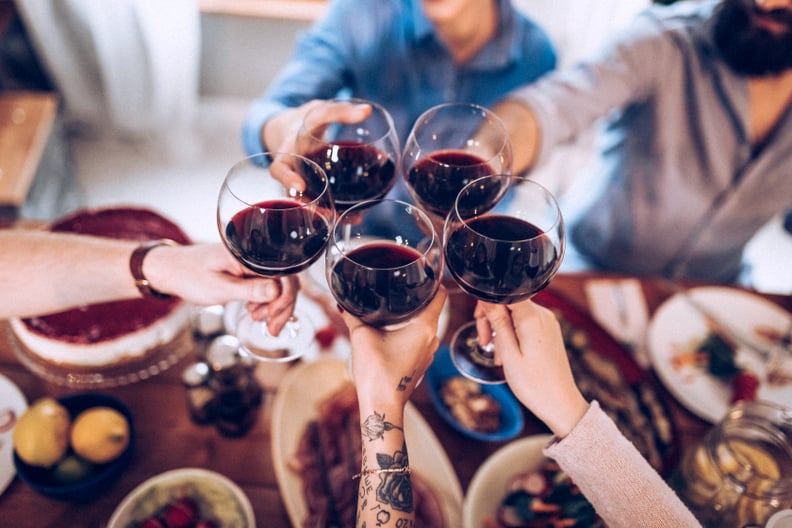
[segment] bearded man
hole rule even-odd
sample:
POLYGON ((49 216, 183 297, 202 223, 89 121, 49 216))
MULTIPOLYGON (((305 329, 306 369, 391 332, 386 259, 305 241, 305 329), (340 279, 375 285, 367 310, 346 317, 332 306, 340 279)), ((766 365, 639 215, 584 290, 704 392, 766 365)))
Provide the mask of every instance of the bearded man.
POLYGON ((577 210, 565 209, 572 259, 566 270, 576 269, 573 264, 642 276, 649 275, 706 280, 729 283, 740 279, 744 246, 768 220, 792 207, 792 0, 700 0, 650 7, 592 58, 569 70, 553 72, 532 84, 513 92, 496 107, 512 134, 516 171, 540 165, 554 146, 571 139, 601 119, 603 128, 594 177, 586 180, 586 197, 577 210))

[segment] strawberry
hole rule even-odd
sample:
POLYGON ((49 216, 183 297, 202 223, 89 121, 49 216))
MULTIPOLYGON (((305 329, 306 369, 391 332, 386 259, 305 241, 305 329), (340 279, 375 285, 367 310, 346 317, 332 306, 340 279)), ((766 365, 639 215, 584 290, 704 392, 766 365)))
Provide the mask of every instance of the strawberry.
POLYGON ((328 325, 316 331, 315 337, 321 348, 326 349, 330 347, 333 343, 336 337, 336 333, 331 325, 328 325))
POLYGON ((197 503, 189 497, 183 497, 170 504, 165 510, 164 517, 167 528, 190 528, 194 526, 198 520, 199 509, 197 503))
POLYGON ((150 517, 142 522, 138 528, 166 528, 166 526, 159 518, 155 517, 150 517))

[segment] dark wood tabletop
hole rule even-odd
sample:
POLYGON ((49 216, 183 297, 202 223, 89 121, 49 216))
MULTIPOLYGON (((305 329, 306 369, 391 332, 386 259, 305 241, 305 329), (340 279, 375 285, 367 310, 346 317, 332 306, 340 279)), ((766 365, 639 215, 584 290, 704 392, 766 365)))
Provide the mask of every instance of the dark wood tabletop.
MULTIPOLYGON (((269 416, 274 395, 267 394, 257 422, 251 432, 240 438, 227 438, 219 434, 214 427, 196 425, 190 420, 186 407, 185 393, 180 376, 184 367, 193 360, 189 355, 178 364, 153 378, 126 386, 101 390, 122 400, 130 409, 135 420, 136 438, 132 462, 121 478, 95 499, 86 503, 74 503, 54 500, 39 494, 17 477, 0 497, 0 525, 21 528, 103 527, 124 496, 149 477, 167 470, 185 467, 203 467, 226 475, 242 488, 252 502, 259 527, 277 528, 290 526, 289 517, 282 501, 272 461, 269 416)), ((432 405, 423 383, 413 396, 413 402, 434 431, 456 470, 462 489, 466 489, 479 466, 506 442, 480 442, 459 434, 444 421, 432 405)), ((43 395, 62 396, 76 391, 46 382, 25 368, 16 357, 10 345, 7 324, 0 324, 0 372, 15 382, 30 403, 43 395)), ((661 389, 661 396, 667 405, 683 450, 702 436, 709 429, 709 424, 695 417, 661 389)), ((557 276, 550 287, 583 311, 588 310, 584 286, 585 282, 595 276, 589 274, 557 276)), ((643 279, 642 284, 650 314, 673 293, 661 281, 643 279)), ((472 303, 461 294, 453 294, 448 336, 460 324, 469 319, 472 303)), ((523 436, 544 432, 545 428, 526 412, 527 421, 523 436)), ((764 295, 788 311, 792 311, 792 296, 764 295)))

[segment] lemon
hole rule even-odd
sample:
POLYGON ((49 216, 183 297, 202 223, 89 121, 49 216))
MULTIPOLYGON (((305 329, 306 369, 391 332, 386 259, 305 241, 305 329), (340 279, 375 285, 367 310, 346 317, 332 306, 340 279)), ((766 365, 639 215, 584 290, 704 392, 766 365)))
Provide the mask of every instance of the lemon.
POLYGON ((38 400, 24 412, 15 425, 12 438, 14 449, 21 460, 30 465, 44 467, 49 467, 54 465, 66 455, 69 445, 69 437, 70 417, 67 409, 52 397, 45 397, 38 400))
POLYGON ((130 443, 130 431, 129 424, 125 416, 115 409, 101 406, 87 409, 79 414, 74 420, 71 430, 71 446, 75 453, 86 460, 98 464, 107 463, 119 457, 130 443))

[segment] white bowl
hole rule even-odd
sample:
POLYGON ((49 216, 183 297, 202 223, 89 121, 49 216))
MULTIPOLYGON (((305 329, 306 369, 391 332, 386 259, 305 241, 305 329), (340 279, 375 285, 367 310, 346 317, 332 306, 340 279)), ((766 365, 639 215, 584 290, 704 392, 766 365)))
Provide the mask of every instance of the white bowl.
POLYGON ((515 475, 539 469, 545 458, 542 452, 543 447, 550 439, 551 435, 535 435, 513 441, 498 450, 489 457, 476 472, 469 486, 464 500, 463 509, 464 528, 480 528, 483 524, 484 519, 495 517, 497 510, 508 491, 508 484, 515 475))
POLYGON ((123 499, 110 518, 107 528, 126 528, 137 525, 146 518, 156 513, 177 498, 187 495, 198 502, 202 512, 211 511, 211 516, 224 528, 254 528, 256 524, 251 503, 243 491, 228 478, 216 472, 198 468, 184 468, 165 472, 150 478, 135 488, 123 499))

